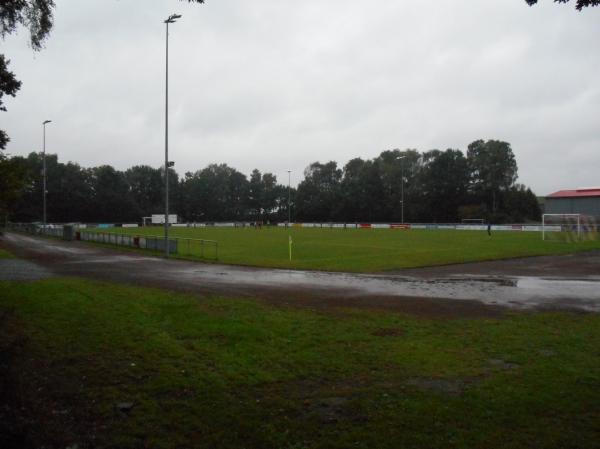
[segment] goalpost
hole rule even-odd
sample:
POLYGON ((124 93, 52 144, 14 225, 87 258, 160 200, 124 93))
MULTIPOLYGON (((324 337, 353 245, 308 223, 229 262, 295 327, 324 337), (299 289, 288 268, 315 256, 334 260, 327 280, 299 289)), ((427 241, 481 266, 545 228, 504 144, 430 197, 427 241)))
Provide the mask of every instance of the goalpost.
POLYGON ((581 218, 580 214, 543 214, 542 219, 542 239, 547 240, 554 236, 559 236, 559 240, 566 240, 570 237, 574 229, 579 240, 581 236, 581 218), (561 233, 566 232, 566 235, 561 233))
POLYGON ((584 238, 595 239, 598 229, 598 227, 593 217, 581 214, 543 214, 542 219, 542 239, 547 240, 572 241, 579 241, 584 238))

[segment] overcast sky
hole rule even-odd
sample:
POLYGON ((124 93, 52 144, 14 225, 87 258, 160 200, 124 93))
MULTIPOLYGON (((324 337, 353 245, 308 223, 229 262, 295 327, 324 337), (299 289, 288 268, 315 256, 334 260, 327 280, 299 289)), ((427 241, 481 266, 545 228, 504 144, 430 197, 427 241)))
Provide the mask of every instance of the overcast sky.
POLYGON ((342 166, 353 157, 372 158, 384 150, 411 148, 421 150, 455 148, 465 151, 468 144, 478 138, 510 141, 518 162, 519 180, 541 195, 563 188, 600 185, 600 7, 578 13, 572 4, 559 6, 548 0, 530 9, 523 0, 408 0, 368 2, 361 0, 209 0, 203 5, 166 0, 57 0, 54 28, 43 52, 32 52, 25 29, 3 41, 1 50, 11 61, 10 68, 24 84, 17 97, 5 100, 9 111, 0 114, 0 125, 12 138, 6 152, 17 156, 42 149, 42 120, 54 120, 47 128, 47 151, 86 167, 109 164, 121 170, 140 163, 159 167, 164 161, 164 135, 165 17, 174 12, 184 17, 170 29, 170 155, 180 174, 202 168, 210 163, 225 163, 247 174, 254 168, 274 173, 282 183, 287 183, 287 170, 292 169, 292 185, 302 180, 304 168, 312 162, 335 160, 342 166))

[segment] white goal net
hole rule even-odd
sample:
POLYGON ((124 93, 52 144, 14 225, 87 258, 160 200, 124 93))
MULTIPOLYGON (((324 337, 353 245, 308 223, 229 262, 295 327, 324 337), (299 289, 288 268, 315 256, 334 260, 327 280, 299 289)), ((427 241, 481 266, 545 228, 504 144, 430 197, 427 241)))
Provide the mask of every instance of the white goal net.
POLYGON ((542 236, 543 240, 549 240, 566 242, 570 242, 586 240, 597 240, 597 235, 598 227, 594 218, 583 214, 544 214, 542 218, 542 236))

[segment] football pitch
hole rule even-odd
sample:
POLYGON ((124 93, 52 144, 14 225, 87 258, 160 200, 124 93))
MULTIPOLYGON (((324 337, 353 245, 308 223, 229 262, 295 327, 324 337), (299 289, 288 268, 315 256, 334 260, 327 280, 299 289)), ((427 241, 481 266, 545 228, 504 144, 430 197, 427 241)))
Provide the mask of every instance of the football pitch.
MULTIPOLYGON (((172 227, 169 232, 170 237, 213 240, 218 242, 218 263, 280 268, 354 272, 377 272, 408 268, 544 255, 553 255, 600 248, 600 241, 560 242, 543 241, 539 232, 494 232, 490 238, 485 231, 360 229, 286 228, 265 227, 261 229, 249 228, 221 228, 217 227, 195 228, 172 227), (289 243, 290 237, 292 242, 292 261, 289 260, 289 243)), ((148 236, 163 236, 163 227, 145 227, 141 228, 124 228, 90 229, 89 231, 148 236)), ((191 257, 200 256, 198 247, 192 246, 191 257)), ((187 243, 181 240, 180 245, 183 254, 187 243)))

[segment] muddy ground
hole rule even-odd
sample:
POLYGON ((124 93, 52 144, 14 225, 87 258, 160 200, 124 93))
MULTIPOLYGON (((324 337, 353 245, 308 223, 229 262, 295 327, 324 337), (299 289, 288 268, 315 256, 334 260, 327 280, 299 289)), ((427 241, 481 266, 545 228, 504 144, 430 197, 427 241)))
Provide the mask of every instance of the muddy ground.
POLYGON ((548 256, 403 270, 371 275, 257 268, 203 263, 150 257, 138 252, 125 252, 80 242, 64 242, 59 240, 9 233, 0 240, 0 244, 19 257, 36 264, 55 275, 72 276, 144 286, 156 287, 197 294, 217 294, 259 298, 276 304, 304 306, 314 308, 364 307, 414 313, 421 315, 452 317, 498 316, 508 309, 531 310, 561 309, 600 312, 600 251, 596 251, 559 256, 548 256))

